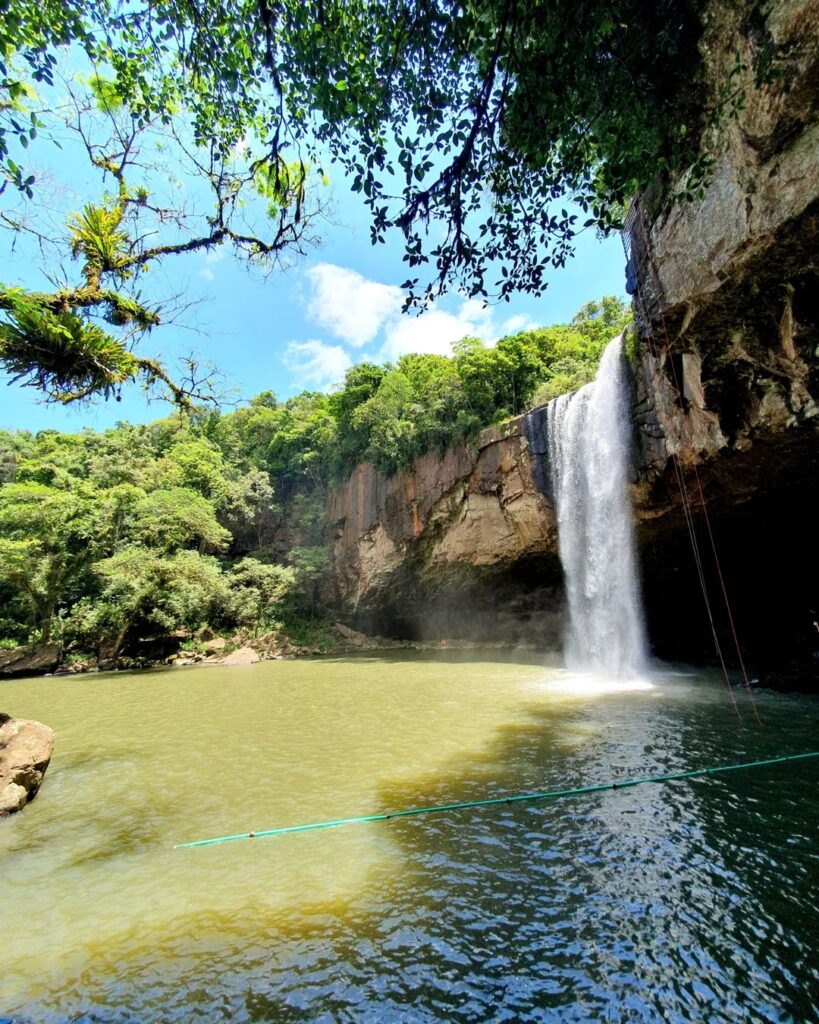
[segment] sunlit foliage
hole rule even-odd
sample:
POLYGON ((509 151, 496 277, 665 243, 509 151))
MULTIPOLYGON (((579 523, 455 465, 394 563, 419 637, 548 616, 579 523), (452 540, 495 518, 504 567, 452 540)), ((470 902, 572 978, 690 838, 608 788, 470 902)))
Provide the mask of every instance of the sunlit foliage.
MULTIPOLYGON (((57 123, 79 135, 101 183, 98 197, 70 220, 70 239, 83 282, 31 299, 23 316, 13 281, 0 290, 0 358, 16 377, 60 401, 117 393, 130 380, 161 384, 180 405, 197 399, 208 387, 174 380, 158 361, 136 356, 130 342, 166 320, 165 313, 139 296, 137 284, 148 265, 176 254, 228 244, 249 263, 273 265, 310 242, 310 197, 334 165, 369 209, 373 242, 396 230, 405 242, 407 305, 422 303, 449 287, 477 297, 508 299, 515 291, 542 292, 550 269, 569 259, 579 229, 616 229, 629 200, 649 183, 662 188, 683 175, 685 196, 698 194, 709 176, 706 129, 740 109, 745 95, 734 79, 715 92, 703 86, 700 47, 706 0, 591 0, 587 2, 511 0, 212 0, 206 6, 191 0, 8 0, 0 24, 0 189, 19 194, 24 206, 40 185, 26 167, 32 146, 54 136, 57 123), (209 206, 193 224, 178 201, 160 209, 152 185, 140 176, 138 150, 156 136, 209 194, 209 206), (61 83, 58 64, 64 58, 89 66, 86 77, 61 83), (262 212, 265 222, 251 230, 239 222, 251 207, 262 212), (153 219, 170 238, 153 245, 144 225, 153 219), (70 101, 63 109, 54 99, 67 86, 70 101)), ((770 80, 778 65, 760 14, 753 59, 756 84, 770 80)), ((516 354, 509 352, 502 402, 511 409, 519 406, 516 354)), ((380 401, 404 403, 394 379, 380 401)), ((22 231, 26 217, 4 217, 5 226, 22 231)), ((564 381, 581 377, 569 366, 564 381)))
POLYGON ((569 324, 529 331, 499 340, 493 347, 469 337, 457 345, 453 356, 410 354, 391 365, 364 363, 349 370, 341 389, 331 394, 305 392, 280 404, 269 391, 231 413, 176 414, 143 427, 125 424, 101 433, 0 433, 0 645, 54 637, 75 650, 100 650, 114 662, 128 642, 145 635, 195 634, 206 626, 257 634, 286 616, 298 631, 322 610, 331 564, 326 521, 326 492, 363 459, 387 474, 408 466, 415 457, 474 438, 479 429, 591 379, 607 340, 628 325, 628 310, 620 300, 609 297, 585 306, 569 324))

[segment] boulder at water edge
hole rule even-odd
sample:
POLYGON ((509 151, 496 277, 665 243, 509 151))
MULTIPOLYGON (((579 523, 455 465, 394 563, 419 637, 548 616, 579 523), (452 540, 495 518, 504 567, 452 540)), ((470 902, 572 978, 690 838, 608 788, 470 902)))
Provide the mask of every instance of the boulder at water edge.
POLYGON ((34 648, 20 647, 6 651, 0 651, 0 677, 5 676, 11 677, 15 676, 34 675, 52 672, 56 669, 60 661, 61 653, 61 646, 56 643, 43 643, 34 648))
POLYGON ((0 818, 21 810, 38 792, 51 758, 53 747, 53 730, 37 721, 18 719, 0 713, 0 818))

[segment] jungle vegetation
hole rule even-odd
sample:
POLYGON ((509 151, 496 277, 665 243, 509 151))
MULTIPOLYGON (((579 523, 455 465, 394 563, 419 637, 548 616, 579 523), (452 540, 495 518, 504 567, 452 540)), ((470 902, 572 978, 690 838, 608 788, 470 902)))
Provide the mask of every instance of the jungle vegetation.
POLYGON ((229 635, 280 629, 296 639, 333 599, 327 592, 329 559, 325 526, 326 490, 364 459, 388 473, 409 465, 414 457, 475 436, 478 430, 591 380, 606 342, 628 324, 629 312, 623 301, 610 297, 584 306, 569 324, 533 330, 500 339, 494 347, 468 337, 455 346, 454 356, 405 355, 394 365, 363 363, 351 368, 334 393, 304 392, 281 403, 268 391, 229 413, 200 405, 144 426, 124 423, 102 433, 0 432, 0 647, 54 640, 60 642, 72 658, 100 652, 110 664, 142 638, 176 634, 192 642, 205 626, 229 635))

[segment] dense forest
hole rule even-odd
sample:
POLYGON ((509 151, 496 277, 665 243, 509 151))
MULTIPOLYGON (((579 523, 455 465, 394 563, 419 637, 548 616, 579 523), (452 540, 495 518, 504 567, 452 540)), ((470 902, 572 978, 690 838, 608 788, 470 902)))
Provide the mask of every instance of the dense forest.
POLYGON ((0 647, 54 640, 65 646, 68 664, 115 663, 141 638, 175 635, 192 649, 204 627, 234 637, 281 629, 294 643, 315 644, 321 638, 329 562, 325 533, 325 491, 364 459, 388 473, 408 465, 417 455, 475 435, 478 430, 590 381, 607 340, 629 323, 628 307, 614 297, 586 305, 569 324, 528 331, 501 339, 493 348, 469 337, 456 344, 453 356, 405 355, 394 365, 360 364, 351 368, 336 392, 304 392, 281 403, 268 391, 229 413, 206 407, 183 410, 148 425, 121 424, 102 433, 0 432, 0 647))

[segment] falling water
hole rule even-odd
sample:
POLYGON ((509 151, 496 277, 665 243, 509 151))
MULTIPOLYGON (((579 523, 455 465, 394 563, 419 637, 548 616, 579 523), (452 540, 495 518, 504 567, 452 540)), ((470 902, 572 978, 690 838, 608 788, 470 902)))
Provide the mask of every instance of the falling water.
POLYGON ((637 577, 632 512, 628 488, 630 464, 631 425, 622 337, 612 340, 603 354, 595 381, 575 392, 555 399, 547 408, 550 470, 558 522, 560 555, 565 573, 569 618, 566 642, 566 665, 572 670, 588 670, 619 677, 639 676, 645 662, 645 634, 637 577))

